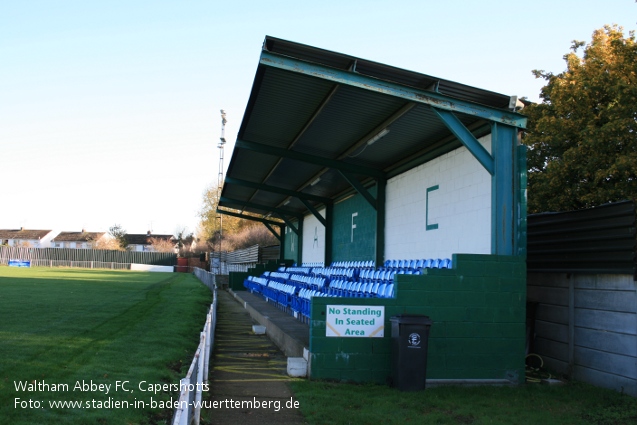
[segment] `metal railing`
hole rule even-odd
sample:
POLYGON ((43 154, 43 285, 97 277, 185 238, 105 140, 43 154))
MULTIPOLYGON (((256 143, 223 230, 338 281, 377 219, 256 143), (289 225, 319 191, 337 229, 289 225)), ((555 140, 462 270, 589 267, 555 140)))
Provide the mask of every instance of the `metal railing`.
POLYGON ((175 425, 188 425, 192 423, 196 425, 200 424, 202 394, 208 383, 208 379, 210 362, 210 354, 214 345, 214 333, 216 325, 217 297, 217 290, 215 280, 215 275, 198 268, 194 268, 193 272, 195 276, 211 290, 213 294, 213 301, 208 312, 203 330, 200 335, 200 342, 186 377, 180 380, 180 396, 178 404, 174 414, 172 424, 175 425))

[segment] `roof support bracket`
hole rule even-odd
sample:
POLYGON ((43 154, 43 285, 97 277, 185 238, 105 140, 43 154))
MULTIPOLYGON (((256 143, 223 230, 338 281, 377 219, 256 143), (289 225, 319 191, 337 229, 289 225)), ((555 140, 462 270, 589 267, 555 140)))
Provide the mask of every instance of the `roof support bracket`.
POLYGON ((232 205, 234 204, 261 210, 269 212, 275 212, 279 214, 284 215, 291 216, 298 219, 301 219, 301 216, 292 211, 287 210, 259 204, 251 202, 238 200, 225 197, 221 196, 219 201, 224 207, 226 203, 232 205))
MULTIPOLYGON (((300 236, 300 224, 299 227, 296 226, 289 220, 284 216, 279 214, 275 214, 284 221, 286 225, 287 226, 298 236, 300 236)), ((299 224, 303 223, 301 222, 303 221, 299 220, 299 224)))
POLYGON ((316 218, 322 223, 324 227, 327 227, 327 220, 313 207, 308 201, 304 199, 300 199, 300 200, 316 218))
POLYGON ((491 155, 455 115, 451 112, 435 108, 431 108, 440 118, 449 129, 492 176, 494 175, 495 171, 494 159, 491 155))
POLYGON ((329 198, 317 196, 300 192, 299 191, 289 190, 274 186, 247 181, 230 177, 225 177, 225 184, 234 184, 259 190, 295 197, 299 199, 305 199, 317 202, 326 203, 330 202, 329 198))
POLYGON ((373 197, 365 187, 351 174, 344 171, 339 170, 341 174, 356 191, 367 200, 370 205, 376 210, 378 210, 378 204, 377 199, 373 197))
POLYGON ((224 210, 217 208, 216 213, 222 214, 248 220, 260 222, 266 225, 280 226, 284 223, 277 222, 263 218, 248 215, 231 211, 224 210))
POLYGON ((281 242, 281 238, 282 238, 268 222, 265 222, 263 223, 279 242, 281 242))
POLYGON ((235 149, 245 149, 270 155, 288 158, 299 161, 320 165, 325 167, 354 172, 358 174, 366 175, 371 177, 380 178, 384 177, 384 172, 374 168, 347 163, 340 161, 314 155, 306 154, 300 152, 249 141, 237 139, 235 143, 235 149))

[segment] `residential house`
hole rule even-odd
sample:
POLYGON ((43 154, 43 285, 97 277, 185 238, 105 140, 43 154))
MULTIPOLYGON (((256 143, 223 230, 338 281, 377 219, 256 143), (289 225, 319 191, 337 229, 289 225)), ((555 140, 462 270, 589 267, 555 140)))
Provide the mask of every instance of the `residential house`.
POLYGON ((102 239, 107 237, 105 232, 88 232, 84 229, 80 232, 60 232, 56 237, 51 240, 51 247, 56 248, 90 249, 94 248, 95 244, 102 239))
POLYGON ((132 251, 143 252, 151 252, 155 251, 153 247, 151 242, 151 238, 162 240, 174 243, 174 239, 173 235, 152 234, 150 230, 145 234, 126 234, 125 239, 128 244, 128 250, 132 251))
POLYGON ((21 247, 42 248, 49 248, 51 240, 55 234, 52 230, 29 230, 22 227, 16 230, 0 229, 0 245, 21 247))

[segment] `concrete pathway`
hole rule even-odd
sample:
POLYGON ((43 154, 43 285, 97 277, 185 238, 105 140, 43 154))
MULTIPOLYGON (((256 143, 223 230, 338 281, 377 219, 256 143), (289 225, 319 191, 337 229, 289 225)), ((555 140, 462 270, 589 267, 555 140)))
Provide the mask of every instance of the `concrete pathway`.
POLYGON ((288 382, 294 379, 287 376, 287 357, 264 335, 255 335, 252 331, 253 320, 246 309, 227 292, 220 290, 218 296, 217 322, 210 376, 209 402, 217 402, 216 408, 202 410, 202 424, 229 424, 252 425, 287 424, 294 425, 306 423, 298 408, 294 408, 295 400, 288 386, 288 382))

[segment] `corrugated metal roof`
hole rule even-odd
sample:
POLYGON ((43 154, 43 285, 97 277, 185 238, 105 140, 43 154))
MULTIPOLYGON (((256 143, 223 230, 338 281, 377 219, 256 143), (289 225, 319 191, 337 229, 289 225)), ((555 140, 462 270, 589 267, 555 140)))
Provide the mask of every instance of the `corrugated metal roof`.
MULTIPOLYGON (((508 113, 509 96, 355 57, 271 37, 265 37, 262 59, 258 65, 252 89, 226 176, 235 182, 224 184, 220 206, 264 215, 274 210, 292 217, 309 213, 303 202, 289 202, 289 195, 240 186, 234 179, 295 191, 300 194, 317 195, 334 200, 354 190, 332 163, 326 164, 323 160, 336 161, 364 184, 373 184, 371 174, 391 177, 432 159, 461 145, 431 107, 439 105, 423 104, 408 98, 387 94, 383 89, 384 85, 402 90, 417 97, 430 92, 432 96, 443 96, 443 103, 464 102, 479 105, 476 109, 508 113), (278 68, 264 60, 264 55, 275 55, 279 58, 291 59, 300 66, 307 64, 346 78, 362 78, 380 85, 371 91, 367 86, 335 82, 315 71, 278 68), (383 136, 371 144, 367 144, 377 133, 383 136)), ((489 119, 471 114, 455 113, 459 120, 478 138, 490 131, 489 119)), ((310 204, 317 206, 317 200, 309 200, 310 204)))

